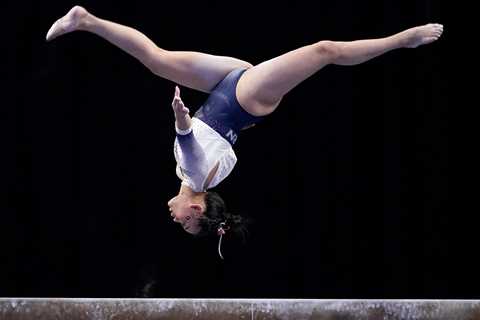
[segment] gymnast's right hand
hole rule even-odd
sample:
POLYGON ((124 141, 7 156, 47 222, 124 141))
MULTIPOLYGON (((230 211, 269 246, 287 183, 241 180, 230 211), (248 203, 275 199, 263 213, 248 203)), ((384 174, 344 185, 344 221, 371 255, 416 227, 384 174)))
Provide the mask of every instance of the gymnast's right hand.
POLYGON ((176 86, 175 89, 175 95, 172 104, 173 109, 175 113, 176 118, 182 118, 189 114, 189 109, 185 107, 184 103, 183 102, 180 97, 180 90, 178 86, 176 86))

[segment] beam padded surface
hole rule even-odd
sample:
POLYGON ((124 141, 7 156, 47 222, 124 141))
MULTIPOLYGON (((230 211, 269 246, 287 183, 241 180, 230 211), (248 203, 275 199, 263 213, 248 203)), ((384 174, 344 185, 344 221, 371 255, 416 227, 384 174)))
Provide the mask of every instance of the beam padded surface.
POLYGON ((243 319, 254 320, 287 319, 298 320, 307 319, 324 320, 351 319, 386 320, 390 319, 415 320, 419 319, 480 320, 480 301, 476 300, 329 300, 253 299, 74 299, 53 298, 49 299, 35 298, 0 298, 0 320, 25 320, 64 319, 75 320, 79 319, 112 320, 146 320, 150 319, 161 320, 189 320, 193 319, 224 320, 243 319))

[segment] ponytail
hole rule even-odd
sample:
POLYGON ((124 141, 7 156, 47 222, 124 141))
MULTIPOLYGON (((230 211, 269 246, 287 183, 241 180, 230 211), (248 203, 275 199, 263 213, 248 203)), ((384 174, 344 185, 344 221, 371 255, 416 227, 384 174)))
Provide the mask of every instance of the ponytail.
POLYGON ((215 192, 207 192, 205 199, 206 209, 203 216, 199 221, 201 229, 198 235, 203 236, 213 235, 222 237, 225 234, 232 234, 242 238, 244 243, 248 234, 247 226, 251 223, 251 220, 240 215, 236 215, 226 212, 226 205, 222 198, 215 192))

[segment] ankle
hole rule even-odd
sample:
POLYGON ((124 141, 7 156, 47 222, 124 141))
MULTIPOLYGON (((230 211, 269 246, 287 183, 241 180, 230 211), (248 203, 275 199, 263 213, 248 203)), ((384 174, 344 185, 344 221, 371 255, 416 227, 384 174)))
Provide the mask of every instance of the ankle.
POLYGON ((86 31, 90 31, 93 27, 97 18, 91 14, 90 13, 86 13, 88 14, 81 18, 77 27, 77 30, 86 31))
POLYGON ((407 35, 403 32, 401 32, 391 36, 390 39, 392 39, 392 43, 394 44, 392 47, 392 49, 396 49, 403 48, 406 46, 407 42, 407 35))

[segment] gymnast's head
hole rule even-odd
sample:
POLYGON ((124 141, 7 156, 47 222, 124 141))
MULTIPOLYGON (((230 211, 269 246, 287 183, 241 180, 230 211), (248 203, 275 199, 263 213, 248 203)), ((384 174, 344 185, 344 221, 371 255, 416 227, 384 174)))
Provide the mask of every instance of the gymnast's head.
POLYGON ((239 215, 234 215, 227 212, 225 203, 221 197, 215 192, 203 192, 194 194, 185 193, 181 193, 174 197, 168 203, 170 214, 175 222, 180 224, 185 231, 191 234, 198 236, 219 235, 219 233, 231 233, 238 234, 245 236, 248 220, 239 215))

